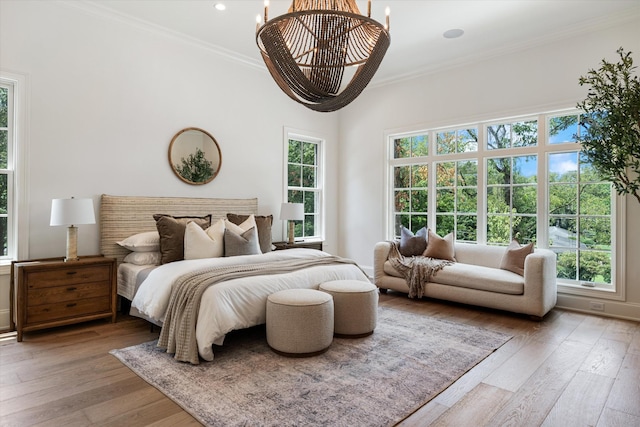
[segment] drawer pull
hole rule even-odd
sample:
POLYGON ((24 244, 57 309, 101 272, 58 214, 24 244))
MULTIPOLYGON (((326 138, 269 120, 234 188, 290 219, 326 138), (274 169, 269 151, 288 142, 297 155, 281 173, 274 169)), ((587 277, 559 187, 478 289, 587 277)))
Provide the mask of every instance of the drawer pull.
POLYGON ((73 275, 78 273, 75 271, 69 271, 65 274, 69 275, 73 275))
POLYGON ((65 306, 67 307, 73 307, 77 305, 76 303, 70 303, 65 306))
POLYGON ((77 290, 77 287, 69 287, 65 290, 69 291, 73 291, 77 290))

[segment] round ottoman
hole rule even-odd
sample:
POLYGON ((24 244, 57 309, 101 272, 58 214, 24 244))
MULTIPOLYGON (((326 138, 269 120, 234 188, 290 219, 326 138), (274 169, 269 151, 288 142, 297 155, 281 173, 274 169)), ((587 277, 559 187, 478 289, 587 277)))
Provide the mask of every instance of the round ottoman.
POLYGON ((334 326, 334 307, 331 295, 317 290, 307 289, 288 289, 269 295, 266 308, 266 329, 267 343, 276 353, 287 356, 304 357, 320 354, 326 351, 332 342, 334 326))
POLYGON ((334 332, 336 337, 348 337, 355 338, 367 336, 373 333, 376 326, 378 301, 379 296, 377 287, 370 283, 353 280, 337 280, 323 283, 319 286, 319 290, 326 292, 333 296, 335 316, 334 323, 334 332))

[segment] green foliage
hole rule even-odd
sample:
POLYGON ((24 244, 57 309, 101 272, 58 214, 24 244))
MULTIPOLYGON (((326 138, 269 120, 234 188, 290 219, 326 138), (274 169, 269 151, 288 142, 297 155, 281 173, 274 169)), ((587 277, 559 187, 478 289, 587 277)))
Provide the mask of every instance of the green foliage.
POLYGON ((598 70, 589 70, 586 76, 580 76, 579 85, 587 85, 591 87, 585 100, 576 105, 587 113, 582 118, 581 125, 585 131, 579 138, 583 148, 583 153, 599 172, 612 182, 618 194, 632 194, 640 203, 640 81, 637 76, 631 76, 634 68, 631 52, 625 53, 622 47, 617 50, 621 61, 613 64, 603 60, 598 70))
POLYGON ((186 159, 183 157, 180 165, 176 164, 175 166, 180 176, 189 181, 199 183, 208 181, 213 176, 215 172, 212 165, 212 161, 207 160, 203 151, 196 147, 196 152, 189 155, 186 159))
MULTIPOLYGON (((8 132, 7 128, 9 123, 8 110, 8 89, 4 88, 0 88, 0 168, 8 168, 8 132)), ((8 214, 7 210, 8 202, 8 186, 7 175, 0 175, 0 214, 8 214)), ((8 221, 7 216, 0 219, 0 255, 7 255, 8 251, 7 231, 8 221)))

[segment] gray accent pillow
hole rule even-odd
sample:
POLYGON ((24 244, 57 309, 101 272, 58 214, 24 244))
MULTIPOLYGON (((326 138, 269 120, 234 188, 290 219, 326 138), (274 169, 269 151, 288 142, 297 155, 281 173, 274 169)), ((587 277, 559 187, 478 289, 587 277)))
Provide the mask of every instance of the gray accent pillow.
POLYGON ((424 227, 417 231, 415 235, 410 230, 403 226, 401 226, 401 236, 399 248, 401 255, 408 257, 422 255, 427 246, 427 229, 424 227))
POLYGON ((202 217, 192 217, 190 216, 176 217, 164 214, 153 214, 160 239, 161 264, 184 260, 184 235, 187 222, 194 222, 202 228, 205 229, 210 226, 211 219, 211 215, 207 215, 202 217))
POLYGON ((260 249, 258 236, 256 227, 252 227, 240 234, 235 233, 227 228, 224 233, 224 237, 225 257, 244 255, 249 255, 260 254, 262 253, 260 249))
MULTIPOLYGON (((272 229, 273 215, 264 216, 254 215, 256 223, 260 249, 262 253, 270 252, 272 247, 272 229)), ((245 215, 229 213, 227 215, 227 219, 238 226, 248 219, 250 215, 245 215)))

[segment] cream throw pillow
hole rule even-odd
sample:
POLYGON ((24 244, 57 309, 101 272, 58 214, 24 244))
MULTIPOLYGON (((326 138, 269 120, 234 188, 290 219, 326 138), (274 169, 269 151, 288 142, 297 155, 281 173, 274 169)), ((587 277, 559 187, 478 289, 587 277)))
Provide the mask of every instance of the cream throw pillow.
POLYGON ((223 219, 220 219, 205 230, 199 226, 192 222, 188 223, 185 230, 184 241, 184 260, 221 257, 224 255, 224 239, 225 223, 223 219))
POLYGON ((455 256, 454 237, 453 233, 449 233, 443 239, 438 235, 429 229, 428 232, 427 247, 422 256, 446 260, 456 261, 455 256))
POLYGON ((508 270, 524 277, 524 265, 526 256, 533 252, 533 242, 530 243, 524 246, 520 246, 519 242, 514 239, 507 248, 501 260, 500 269, 508 270))

